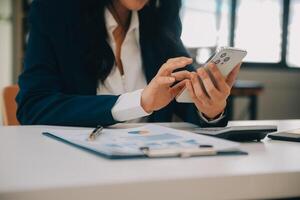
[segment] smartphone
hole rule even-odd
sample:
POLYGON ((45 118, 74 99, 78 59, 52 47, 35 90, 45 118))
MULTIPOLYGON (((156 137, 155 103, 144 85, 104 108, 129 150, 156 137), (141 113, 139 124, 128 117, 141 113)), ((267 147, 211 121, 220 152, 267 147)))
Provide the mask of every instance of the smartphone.
MULTIPOLYGON (((234 68, 237 64, 241 63, 247 54, 246 50, 230 47, 221 47, 213 54, 203 66, 203 67, 207 69, 209 63, 213 63, 217 66, 221 73, 224 77, 227 77, 228 75, 234 68)), ((186 88, 182 90, 182 92, 176 97, 176 101, 182 103, 191 103, 193 102, 191 98, 187 89, 186 88)))

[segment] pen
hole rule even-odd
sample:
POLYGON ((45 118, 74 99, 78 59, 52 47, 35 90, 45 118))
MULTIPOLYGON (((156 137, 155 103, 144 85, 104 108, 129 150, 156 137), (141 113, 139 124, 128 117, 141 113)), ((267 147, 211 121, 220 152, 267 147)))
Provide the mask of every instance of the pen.
POLYGON ((100 135, 101 135, 103 128, 101 125, 98 125, 90 134, 88 138, 89 141, 93 141, 100 135))

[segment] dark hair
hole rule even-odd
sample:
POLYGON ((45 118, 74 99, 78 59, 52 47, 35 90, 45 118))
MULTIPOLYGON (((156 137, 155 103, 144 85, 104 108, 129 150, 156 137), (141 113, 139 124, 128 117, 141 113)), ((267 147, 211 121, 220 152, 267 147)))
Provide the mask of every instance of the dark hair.
MULTIPOLYGON (((112 70, 115 60, 113 52, 109 45, 106 41, 107 33, 105 25, 104 12, 106 6, 111 3, 111 0, 81 0, 81 24, 82 28, 88 35, 88 48, 86 54, 86 60, 90 73, 97 75, 97 79, 103 82, 112 70)), ((141 32, 143 33, 143 37, 155 44, 159 44, 155 50, 163 52, 162 47, 167 48, 171 48, 178 41, 176 41, 180 35, 181 30, 172 26, 179 17, 179 12, 181 5, 181 0, 149 0, 148 4, 143 9, 139 11, 140 25, 141 32), (179 33, 175 32, 179 30, 179 33)))

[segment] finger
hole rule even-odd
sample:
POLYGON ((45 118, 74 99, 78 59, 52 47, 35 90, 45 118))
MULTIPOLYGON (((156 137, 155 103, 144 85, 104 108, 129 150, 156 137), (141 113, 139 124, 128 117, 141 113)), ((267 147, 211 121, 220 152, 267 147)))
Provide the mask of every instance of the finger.
POLYGON ((166 72, 164 73, 167 75, 168 75, 174 71, 175 70, 179 68, 185 67, 187 65, 192 64, 192 62, 193 62, 191 58, 181 57, 179 58, 175 58, 170 61, 170 60, 163 65, 160 71, 162 73, 166 72))
POLYGON ((167 62, 167 63, 180 61, 181 60, 189 60, 192 58, 181 56, 183 57, 177 57, 168 59, 167 62))
POLYGON ((191 77, 191 72, 185 70, 183 71, 176 72, 171 74, 172 77, 175 77, 176 81, 180 81, 184 79, 190 79, 191 77))
POLYGON ((166 76, 171 74, 174 70, 182 68, 190 64, 192 64, 192 59, 188 60, 184 59, 176 61, 173 62, 165 63, 161 68, 158 73, 158 75, 166 76))
POLYGON ((177 80, 173 77, 162 76, 155 78, 155 82, 158 86, 165 85, 171 85, 177 80))
POLYGON ((212 63, 208 65, 209 72, 210 72, 213 77, 213 78, 215 81, 216 86, 219 90, 220 92, 226 94, 227 96, 230 92, 230 88, 227 83, 225 78, 221 73, 217 66, 214 64, 212 63))
POLYGON ((220 98, 222 96, 221 94, 214 85, 211 79, 208 74, 205 70, 204 68, 200 68, 202 69, 198 70, 198 74, 202 81, 206 91, 210 98, 210 99, 214 100, 220 98))
POLYGON ((194 72, 193 71, 191 81, 194 92, 198 100, 201 100, 204 104, 209 105, 210 105, 210 101, 209 97, 201 86, 201 83, 200 83, 198 75, 194 72))
POLYGON ((189 79, 186 83, 186 87, 188 91, 191 98, 196 105, 198 108, 198 106, 203 107, 205 105, 203 101, 200 99, 198 99, 194 91, 194 89, 192 85, 192 83, 189 79))
POLYGON ((230 88, 232 88, 233 85, 235 81, 236 80, 239 73, 240 69, 242 63, 239 64, 232 70, 228 76, 226 81, 230 88))
POLYGON ((186 81, 188 80, 183 80, 185 81, 182 81, 178 83, 174 86, 171 88, 170 87, 170 92, 172 96, 172 98, 174 98, 185 88, 186 84, 186 81))

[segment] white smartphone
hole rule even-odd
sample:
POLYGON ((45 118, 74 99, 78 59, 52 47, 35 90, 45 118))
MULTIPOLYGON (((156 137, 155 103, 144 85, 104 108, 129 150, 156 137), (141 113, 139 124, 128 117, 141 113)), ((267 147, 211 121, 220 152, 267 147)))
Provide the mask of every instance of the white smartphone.
MULTIPOLYGON (((209 63, 215 63, 218 68, 223 76, 226 77, 234 68, 238 63, 241 63, 244 58, 247 54, 246 50, 230 47, 221 47, 212 55, 204 65, 203 67, 207 69, 209 63)), ((182 103, 191 103, 193 102, 191 98, 187 89, 186 88, 182 90, 182 92, 176 97, 176 101, 182 103)))

